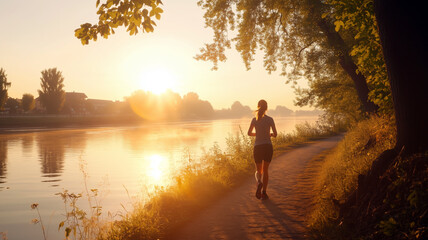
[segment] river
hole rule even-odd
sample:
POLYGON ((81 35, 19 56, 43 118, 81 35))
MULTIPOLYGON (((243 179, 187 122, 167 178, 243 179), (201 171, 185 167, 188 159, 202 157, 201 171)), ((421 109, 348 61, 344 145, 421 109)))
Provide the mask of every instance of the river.
MULTIPOLYGON (((229 135, 239 133, 240 126, 245 134, 251 119, 237 119, 147 124, 129 127, 108 127, 84 129, 54 129, 21 133, 17 132, 0 135, 0 232, 6 232, 8 239, 44 239, 40 225, 31 223, 32 219, 37 218, 37 211, 30 208, 30 204, 37 203, 49 239, 64 239, 63 232, 58 232, 58 223, 64 219, 64 203, 56 193, 66 190, 76 193, 85 192, 85 182, 89 189, 98 189, 98 197, 104 213, 109 212, 115 214, 132 209, 132 202, 145 200, 155 187, 168 185, 176 174, 192 159, 197 160, 202 153, 217 143, 223 150, 226 146, 226 139, 229 135)), ((275 119, 278 132, 289 133, 293 131, 295 124, 306 122, 313 123, 318 117, 283 117, 275 119)), ((88 201, 80 199, 81 205, 86 206, 88 201)))

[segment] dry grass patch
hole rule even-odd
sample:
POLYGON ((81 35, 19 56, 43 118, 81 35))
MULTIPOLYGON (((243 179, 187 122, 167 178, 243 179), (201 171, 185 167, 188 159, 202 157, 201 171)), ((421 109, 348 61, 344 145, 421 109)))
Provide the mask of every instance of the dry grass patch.
POLYGON ((394 121, 388 117, 372 117, 368 119, 360 122, 353 127, 347 133, 343 140, 339 143, 335 150, 330 153, 326 158, 319 176, 316 187, 317 196, 316 205, 310 220, 311 229, 313 238, 318 239, 327 239, 334 238, 338 239, 350 237, 338 231, 335 227, 337 225, 338 211, 337 203, 343 203, 349 194, 356 189, 358 175, 366 173, 377 156, 385 150, 393 148, 395 141, 395 135, 396 133, 394 121))

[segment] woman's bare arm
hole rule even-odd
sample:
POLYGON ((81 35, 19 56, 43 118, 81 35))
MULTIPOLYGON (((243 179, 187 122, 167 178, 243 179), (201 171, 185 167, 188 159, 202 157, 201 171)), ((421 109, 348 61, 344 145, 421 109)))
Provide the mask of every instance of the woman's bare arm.
POLYGON ((253 132, 254 127, 255 127, 253 123, 251 123, 249 129, 248 130, 248 134, 247 132, 248 136, 256 136, 256 133, 253 132))
POLYGON ((277 137, 277 132, 275 124, 273 120, 272 121, 272 126, 271 126, 273 133, 270 134, 271 137, 277 137))

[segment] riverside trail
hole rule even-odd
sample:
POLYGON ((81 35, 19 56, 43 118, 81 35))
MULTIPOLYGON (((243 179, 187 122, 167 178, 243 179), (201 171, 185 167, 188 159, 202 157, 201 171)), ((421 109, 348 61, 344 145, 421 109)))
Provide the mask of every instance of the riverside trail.
POLYGON ((287 152, 273 159, 269 168, 269 185, 267 191, 269 200, 259 200, 255 198, 256 183, 254 177, 244 182, 241 186, 227 194, 219 200, 196 216, 172 236, 167 239, 192 240, 219 239, 307 239, 307 218, 313 206, 315 193, 314 185, 323 161, 319 156, 323 151, 331 149, 342 139, 343 135, 339 135, 311 143, 287 152))

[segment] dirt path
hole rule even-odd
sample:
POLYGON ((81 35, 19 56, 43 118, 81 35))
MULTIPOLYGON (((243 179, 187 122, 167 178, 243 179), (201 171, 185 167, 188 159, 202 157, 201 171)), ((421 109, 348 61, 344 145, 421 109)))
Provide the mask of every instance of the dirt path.
POLYGON ((270 199, 262 201, 255 198, 255 180, 252 178, 204 211, 178 232, 172 239, 190 239, 194 240, 205 239, 306 239, 306 233, 307 227, 306 218, 313 204, 312 200, 314 195, 313 186, 322 161, 316 158, 321 152, 335 146, 342 136, 336 136, 327 139, 321 140, 303 147, 298 148, 273 159, 270 168, 270 176, 268 192, 270 199))

